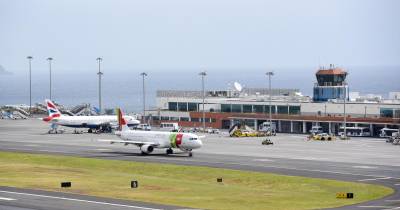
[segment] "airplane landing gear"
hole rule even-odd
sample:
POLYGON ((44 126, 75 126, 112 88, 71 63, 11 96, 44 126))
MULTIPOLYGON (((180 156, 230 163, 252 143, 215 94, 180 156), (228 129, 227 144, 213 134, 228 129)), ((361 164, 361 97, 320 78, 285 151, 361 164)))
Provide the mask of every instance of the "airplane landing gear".
POLYGON ((88 133, 92 133, 93 132, 92 129, 88 129, 88 133))
POLYGON ((74 134, 82 134, 83 132, 84 131, 79 131, 75 129, 74 130, 74 134))
POLYGON ((193 154, 190 150, 189 153, 189 157, 193 157, 193 154))
POLYGON ((62 133, 60 134, 64 133, 65 130, 63 129, 58 129, 58 125, 54 124, 51 124, 50 129, 48 132, 48 134, 55 134, 62 133))
POLYGON ((170 148, 169 147, 166 151, 166 154, 170 155, 168 154, 173 154, 173 150, 170 148))

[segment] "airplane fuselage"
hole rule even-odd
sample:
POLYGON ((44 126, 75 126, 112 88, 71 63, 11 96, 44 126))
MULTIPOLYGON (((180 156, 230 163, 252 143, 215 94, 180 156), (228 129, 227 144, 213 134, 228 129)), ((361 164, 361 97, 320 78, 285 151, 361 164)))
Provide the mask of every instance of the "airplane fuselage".
POLYGON ((154 148, 177 148, 184 151, 190 151, 193 149, 197 149, 201 147, 202 143, 200 139, 197 135, 189 133, 164 132, 162 131, 142 131, 131 130, 127 131, 118 132, 114 133, 123 140, 128 141, 142 142, 145 144, 147 143, 151 144, 155 144, 154 148))
MULTIPOLYGON (((55 118, 50 119, 49 122, 54 124, 68 127, 79 128, 98 128, 103 125, 110 125, 117 126, 118 122, 117 117, 112 115, 94 116, 66 116, 62 115, 62 116, 55 118)), ((139 121, 135 120, 133 117, 129 116, 124 116, 127 120, 128 125, 130 125, 130 126, 139 124, 139 121)))

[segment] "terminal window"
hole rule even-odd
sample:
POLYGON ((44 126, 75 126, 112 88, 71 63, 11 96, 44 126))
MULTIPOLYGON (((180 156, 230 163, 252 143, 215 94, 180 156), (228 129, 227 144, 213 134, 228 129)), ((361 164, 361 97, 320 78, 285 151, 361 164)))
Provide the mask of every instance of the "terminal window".
POLYGON ((300 106, 289 106, 289 114, 293 115, 297 115, 300 114, 300 106))
POLYGON ((380 111, 380 116, 382 117, 393 118, 393 109, 389 108, 381 108, 380 111))
POLYGON ((188 110, 187 103, 185 102, 179 102, 178 105, 178 111, 187 111, 188 110))
POLYGON ((243 112, 246 113, 251 113, 252 111, 252 105, 243 105, 243 112))
MULTIPOLYGON (((265 106, 264 107, 265 113, 269 113, 270 111, 269 106, 267 105, 265 106)), ((271 112, 272 114, 276 113, 276 107, 272 105, 271 108, 271 112)))
POLYGON ((171 111, 177 111, 177 106, 178 108, 177 102, 168 102, 168 110, 171 111))
POLYGON ((180 117, 180 121, 187 121, 185 122, 189 121, 189 118, 188 117, 180 117))
POLYGON ((231 104, 221 104, 221 112, 231 112, 231 104))
POLYGON ((242 105, 238 104, 232 104, 232 112, 234 112, 241 113, 242 111, 242 105))
POLYGON ((196 103, 188 103, 188 111, 198 111, 198 104, 196 103))
POLYGON ((278 106, 278 114, 288 114, 288 106, 278 106))
POLYGON ((263 110, 264 106, 262 105, 254 105, 253 108, 253 112, 258 113, 262 113, 265 111, 263 110))

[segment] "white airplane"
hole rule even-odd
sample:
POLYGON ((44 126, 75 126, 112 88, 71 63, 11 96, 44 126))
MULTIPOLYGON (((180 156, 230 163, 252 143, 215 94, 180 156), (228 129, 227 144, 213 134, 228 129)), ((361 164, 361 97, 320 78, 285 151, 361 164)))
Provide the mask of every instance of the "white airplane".
POLYGON ((125 119, 120 109, 117 109, 118 120, 119 124, 119 130, 114 133, 122 140, 98 140, 100 141, 104 141, 112 143, 121 143, 127 145, 131 144, 140 147, 141 153, 144 155, 151 153, 155 148, 160 149, 167 149, 165 154, 173 154, 173 148, 176 148, 188 153, 191 158, 193 155, 192 150, 200 148, 202 146, 202 142, 199 136, 191 133, 166 132, 160 131, 146 131, 130 130, 125 119))
MULTIPOLYGON (((89 128, 88 132, 91 133, 93 129, 97 130, 106 128, 117 127, 118 123, 117 116, 113 115, 86 116, 70 116, 62 115, 55 105, 51 100, 46 99, 45 102, 46 102, 48 114, 49 116, 45 118, 42 118, 43 121, 48 122, 52 124, 51 129, 49 133, 54 130, 57 134, 57 127, 62 126, 76 128, 89 128)), ((141 123, 132 116, 124 116, 125 119, 127 119, 127 124, 131 126, 135 126, 141 123)))

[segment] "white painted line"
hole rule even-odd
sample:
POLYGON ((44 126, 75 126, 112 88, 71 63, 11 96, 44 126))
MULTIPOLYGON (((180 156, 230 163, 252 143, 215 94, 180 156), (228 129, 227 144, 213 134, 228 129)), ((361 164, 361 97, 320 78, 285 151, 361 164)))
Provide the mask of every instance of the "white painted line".
MULTIPOLYGON (((370 180, 374 180, 377 178, 387 178, 380 175, 367 174, 351 173, 345 172, 331 171, 325 170, 309 169, 290 167, 285 167, 269 165, 259 165, 245 164, 237 163, 217 162, 199 161, 191 159, 175 159, 179 162, 188 162, 207 163, 216 164, 231 165, 250 166, 250 167, 254 166, 266 168, 270 168, 285 169, 302 171, 315 172, 328 173, 345 175, 362 176, 369 177, 373 177, 375 178, 370 180)), ((136 158, 141 159, 150 159, 155 160, 153 159, 166 160, 170 160, 173 158, 165 158, 150 156, 152 157, 140 156, 136 156, 136 158)), ((52 150, 47 150, 48 152, 60 152, 66 154, 74 154, 81 155, 83 154, 78 152, 56 151, 57 150, 51 151, 52 150)), ((7 149, 12 149, 24 151, 39 151, 37 150, 31 149, 9 148, 7 149)), ((400 179, 400 178, 391 178, 394 179, 400 179)), ((46 151, 46 150, 42 150, 42 151, 46 151)))
MULTIPOLYGON (((383 177, 380 175, 361 174, 355 173, 342 172, 332 171, 323 170, 311 169, 298 168, 290 167, 285 167, 269 165, 254 165, 237 163, 221 162, 215 162, 199 161, 191 159, 174 159, 176 160, 184 162, 188 162, 207 163, 218 164, 233 165, 250 166, 250 167, 254 166, 268 168, 286 169, 293 170, 304 171, 313 172, 317 172, 328 173, 345 175, 362 176, 369 177, 382 178, 386 178, 388 177, 383 177)), ((136 158, 147 159, 153 159, 170 160, 171 158, 150 157, 142 156, 136 156, 136 158)), ((394 179, 398 179, 396 178, 391 178, 394 179)))
POLYGON ((0 192, 4 193, 22 195, 31 196, 47 198, 64 200, 73 201, 90 203, 97 204, 113 206, 121 207, 134 208, 144 209, 151 210, 162 210, 160 209, 150 208, 146 207, 136 206, 120 204, 110 203, 106 202, 102 202, 86 200, 69 198, 64 197, 50 196, 43 195, 37 194, 24 193, 8 191, 1 191, 0 189, 0 192))
POLYGON ((112 149, 98 148, 100 149, 94 149, 92 150, 99 151, 108 151, 112 149))
POLYGON ((40 145, 32 144, 27 144, 22 146, 33 147, 38 147, 40 145))
POLYGON ((354 168, 368 169, 375 169, 379 167, 371 166, 351 166, 354 168))
POLYGON ((399 186, 400 184, 400 183, 398 183, 396 184, 393 185, 399 186))
POLYGON ((393 177, 381 177, 381 178, 367 179, 362 179, 357 181, 366 181, 381 180, 390 179, 393 177))
POLYGON ((384 200, 387 202, 400 202, 400 200, 384 200))
POLYGON ((394 206, 357 206, 360 208, 383 208, 387 209, 392 208, 397 208, 394 206))
POLYGON ((253 161, 267 162, 276 162, 274 160, 266 159, 253 159, 253 161))
POLYGON ((3 197, 0 197, 0 200, 11 201, 15 200, 17 199, 3 197))

